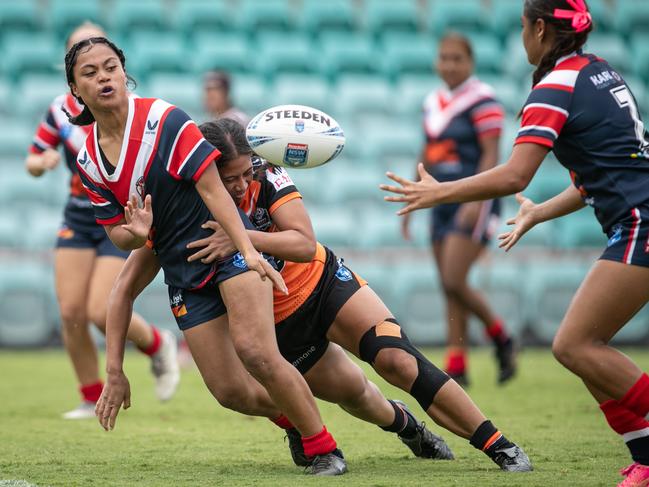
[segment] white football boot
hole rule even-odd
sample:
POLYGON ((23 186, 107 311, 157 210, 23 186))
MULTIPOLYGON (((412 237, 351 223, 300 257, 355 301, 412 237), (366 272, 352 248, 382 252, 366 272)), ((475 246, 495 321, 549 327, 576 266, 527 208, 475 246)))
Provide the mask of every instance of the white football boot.
POLYGON ((70 411, 66 412, 62 414, 63 419, 77 420, 80 419, 88 419, 95 418, 95 402, 84 401, 78 406, 74 409, 70 411))
POLYGON ((161 331, 161 344, 160 348, 151 358, 151 370, 156 380, 155 388, 157 397, 161 401, 166 401, 172 398, 176 391, 180 380, 180 376, 177 353, 177 340, 174 334, 169 331, 161 331))

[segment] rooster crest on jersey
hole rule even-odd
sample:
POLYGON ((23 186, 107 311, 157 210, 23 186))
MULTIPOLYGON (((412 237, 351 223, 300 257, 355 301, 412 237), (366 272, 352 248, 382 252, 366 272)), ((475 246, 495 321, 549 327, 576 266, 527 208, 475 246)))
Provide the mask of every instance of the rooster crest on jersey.
POLYGON ((292 168, 312 168, 326 163, 332 160, 343 150, 345 143, 344 132, 337 122, 329 115, 315 108, 301 105, 282 105, 267 109, 256 115, 248 125, 246 132, 247 139, 250 146, 257 154, 275 165, 292 168))

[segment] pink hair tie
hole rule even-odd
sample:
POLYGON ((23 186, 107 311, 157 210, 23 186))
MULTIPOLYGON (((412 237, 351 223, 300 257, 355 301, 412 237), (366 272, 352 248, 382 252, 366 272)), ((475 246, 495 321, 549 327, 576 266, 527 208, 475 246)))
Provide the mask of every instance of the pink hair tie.
POLYGON ((574 10, 556 9, 554 11, 554 17, 560 19, 567 19, 572 20, 571 24, 574 30, 578 33, 582 32, 592 25, 592 15, 589 13, 586 5, 583 0, 565 0, 574 10))

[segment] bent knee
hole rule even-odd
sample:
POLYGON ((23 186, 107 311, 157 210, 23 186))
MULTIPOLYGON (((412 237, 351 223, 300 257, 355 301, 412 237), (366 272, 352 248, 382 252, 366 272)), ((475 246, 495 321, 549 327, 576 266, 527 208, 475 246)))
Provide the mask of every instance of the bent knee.
POLYGON ((385 348, 379 352, 374 363, 375 367, 379 373, 399 376, 404 375, 417 375, 417 365, 415 357, 403 350, 394 348, 385 348))
POLYGON ((68 304, 60 303, 60 314, 64 331, 73 332, 87 326, 87 315, 83 305, 81 306, 73 304, 68 304))

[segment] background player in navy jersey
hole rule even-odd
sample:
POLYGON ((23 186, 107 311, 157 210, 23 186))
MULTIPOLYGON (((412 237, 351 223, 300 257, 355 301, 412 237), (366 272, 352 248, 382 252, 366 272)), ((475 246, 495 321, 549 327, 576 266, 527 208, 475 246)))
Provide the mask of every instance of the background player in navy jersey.
POLYGON ((570 213, 589 205, 609 238, 607 247, 576 293, 553 342, 553 353, 560 362, 580 378, 598 403, 612 429, 621 435, 630 451, 634 463, 620 472, 626 477, 620 486, 636 486, 649 484, 649 376, 627 357, 607 344, 649 299, 649 140, 631 91, 619 74, 606 61, 581 51, 592 28, 591 16, 583 0, 526 0, 524 5, 522 39, 530 62, 537 66, 533 79, 533 89, 522 111, 522 122, 511 157, 507 163, 484 173, 452 183, 440 183, 419 168, 423 180, 417 183, 389 174, 400 186, 381 186, 399 195, 385 199, 407 203, 401 214, 446 202, 479 200, 516 193, 526 187, 549 150, 553 150, 559 161, 570 171, 574 184, 557 196, 537 206, 519 196, 522 205, 513 231, 503 235, 503 246, 508 249, 534 224, 570 213))
MULTIPOLYGON (((469 40, 460 34, 450 32, 440 40, 436 69, 446 86, 429 94, 423 105, 423 123, 426 139, 421 158, 428 173, 440 181, 453 181, 496 167, 499 155, 499 143, 503 120, 503 107, 495 100, 493 89, 473 75, 473 51, 469 40)), ((446 300, 447 326, 448 332, 447 343, 446 372, 461 385, 468 385, 467 349, 469 344, 467 329, 469 315, 474 314, 480 319, 495 347, 499 367, 498 382, 503 384, 515 374, 514 350, 512 340, 505 330, 503 321, 494 314, 483 294, 470 286, 467 279, 472 266, 488 244, 497 225, 501 207, 498 199, 481 202, 453 203, 440 205, 431 210, 431 229, 432 249, 446 300)), ((402 234, 409 241, 409 218, 407 214, 402 221, 402 234)))
MULTIPOLYGON (((123 249, 138 249, 149 242, 161 263, 177 316, 187 313, 183 300, 197 294, 209 294, 211 304, 216 303, 220 316, 227 314, 230 337, 237 353, 249 373, 265 387, 271 397, 301 433, 305 453, 318 458, 318 469, 312 469, 313 474, 338 475, 347 471, 344 459, 336 454, 336 442, 321 421, 315 401, 303 378, 278 352, 272 317, 272 284, 285 291, 286 287, 280 275, 253 246, 245 230, 243 220, 221 181, 215 163, 221 153, 203 138, 195 123, 181 110, 159 99, 129 97, 126 88, 125 58, 123 52, 106 38, 96 37, 74 44, 65 57, 66 73, 71 92, 84 106, 84 110, 70 122, 81 125, 93 124, 92 131, 77 158, 79 173, 91 199, 96 217, 114 243, 123 249), (211 216, 217 220, 232 239, 238 251, 212 266, 187 262, 189 242, 203 237, 207 231, 200 226, 211 216)), ((107 381, 96 409, 101 425, 112 430, 121 405, 130 406, 128 381, 122 370, 126 327, 107 328, 107 381)), ((216 322, 193 328, 186 336, 190 348, 198 347, 208 354, 216 322)), ((131 308, 110 308, 109 312, 130 316, 131 308)))
MULTIPOLYGON (((242 127, 232 120, 220 120, 201 125, 201 130, 209 142, 221 148, 224 153, 217 163, 224 184, 237 204, 251 217, 256 229, 248 231, 255 246, 282 259, 280 267, 289 291, 288 295, 275 293, 274 306, 277 338, 282 355, 302 373, 317 396, 338 404, 351 414, 395 433, 417 456, 442 459, 453 458, 442 440, 425 429, 402 403, 386 400, 344 353, 343 348, 370 363, 386 380, 411 394, 434 420, 455 433, 470 440, 472 445, 483 451, 505 471, 526 471, 531 469, 529 460, 522 450, 510 442, 486 419, 461 388, 413 347, 390 312, 362 278, 353 273, 330 251, 316 241, 310 221, 300 195, 286 171, 280 168, 262 169, 254 181, 251 153, 242 127)), ((236 372, 243 369, 235 355, 227 350, 229 341, 227 335, 216 341, 220 351, 208 359, 194 354, 209 388, 220 403, 242 413, 268 417, 287 429, 294 461, 299 465, 306 465, 307 461, 290 425, 277 420, 280 412, 256 382, 239 376, 236 372), (229 381, 222 380, 227 371, 229 381)), ((128 261, 111 297, 118 309, 129 309, 137 295, 154 277, 160 265, 149 251, 138 250, 128 261)), ((214 235, 191 243, 189 248, 201 248, 189 260, 210 263, 229 255, 235 247, 216 222, 208 222, 204 226, 215 230, 214 235)), ((183 315, 175 318, 186 334, 207 319, 215 319, 217 310, 204 295, 185 295, 183 315)), ((123 315, 120 327, 124 327, 128 317, 123 315)))
MULTIPOLYGON (((88 322, 93 322, 103 333, 106 325, 106 309, 109 293, 128 253, 116 248, 100 225, 95 222, 92 206, 77 174, 76 157, 88 134, 88 128, 71 125, 63 109, 76 116, 83 109, 71 94, 63 94, 53 101, 38 128, 26 160, 26 168, 35 178, 59 165, 61 155, 57 148, 62 145, 67 167, 71 172, 70 195, 65 208, 63 224, 58 234, 55 255, 56 292, 61 315, 63 340, 76 374, 83 401, 79 406, 63 415, 67 419, 94 418, 95 403, 99 398, 103 385, 100 379, 97 350, 89 332, 88 322)), ((180 380, 176 357, 176 339, 169 331, 160 332, 137 314, 133 314, 127 337, 142 351, 152 357, 152 371, 156 378, 156 391, 160 400, 169 400, 173 395, 180 380)), ((85 38, 104 35, 100 26, 85 22, 72 32, 66 42, 66 49, 85 38)))

